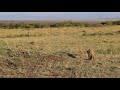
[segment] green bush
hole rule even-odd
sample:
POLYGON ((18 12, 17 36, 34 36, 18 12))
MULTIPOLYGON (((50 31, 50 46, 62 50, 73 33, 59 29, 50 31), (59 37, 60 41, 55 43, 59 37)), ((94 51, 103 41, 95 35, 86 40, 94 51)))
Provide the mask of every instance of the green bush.
POLYGON ((103 22, 100 24, 105 25, 120 25, 120 20, 116 21, 109 21, 103 22))
POLYGON ((120 25, 120 20, 118 21, 114 21, 113 24, 116 25, 120 25))

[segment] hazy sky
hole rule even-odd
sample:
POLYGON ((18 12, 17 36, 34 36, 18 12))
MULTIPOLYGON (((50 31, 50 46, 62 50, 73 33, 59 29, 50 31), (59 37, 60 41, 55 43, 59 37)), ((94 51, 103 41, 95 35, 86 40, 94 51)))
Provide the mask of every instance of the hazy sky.
POLYGON ((120 18, 120 12, 0 12, 0 20, 16 20, 14 19, 21 20, 54 20, 69 19, 83 19, 87 18, 85 19, 96 18, 120 18))

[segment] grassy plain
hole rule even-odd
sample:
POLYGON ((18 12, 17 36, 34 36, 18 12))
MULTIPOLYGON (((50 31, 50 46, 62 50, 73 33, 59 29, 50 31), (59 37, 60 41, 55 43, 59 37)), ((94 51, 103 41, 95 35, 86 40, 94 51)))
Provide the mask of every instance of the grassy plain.
POLYGON ((31 29, 30 30, 14 29, 1 29, 0 32, 0 77, 3 78, 56 78, 120 78, 120 26, 104 26, 102 27, 73 27, 53 28, 31 29), (88 48, 93 48, 95 52, 95 60, 93 61, 87 60, 87 54, 85 49, 90 49, 88 48))

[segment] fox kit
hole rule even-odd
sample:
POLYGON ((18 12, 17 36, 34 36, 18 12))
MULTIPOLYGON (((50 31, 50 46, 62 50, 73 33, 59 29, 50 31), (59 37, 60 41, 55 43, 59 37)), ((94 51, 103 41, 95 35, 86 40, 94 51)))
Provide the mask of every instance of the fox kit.
POLYGON ((88 59, 90 60, 94 60, 94 53, 93 49, 89 49, 88 51, 87 49, 88 59))

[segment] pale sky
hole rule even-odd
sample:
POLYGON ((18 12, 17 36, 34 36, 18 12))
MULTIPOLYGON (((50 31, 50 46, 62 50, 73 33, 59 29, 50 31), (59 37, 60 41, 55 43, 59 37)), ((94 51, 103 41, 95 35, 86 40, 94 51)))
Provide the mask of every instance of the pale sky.
POLYGON ((0 12, 0 20, 16 20, 14 19, 21 20, 59 20, 64 19, 62 20, 67 19, 83 19, 87 18, 85 19, 100 18, 120 18, 120 12, 0 12))

